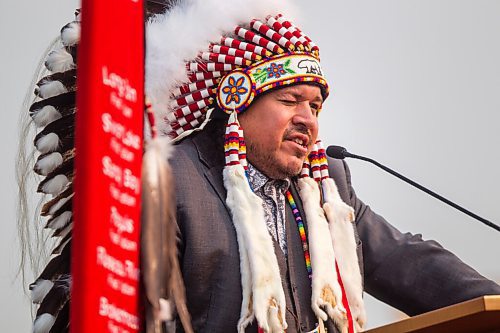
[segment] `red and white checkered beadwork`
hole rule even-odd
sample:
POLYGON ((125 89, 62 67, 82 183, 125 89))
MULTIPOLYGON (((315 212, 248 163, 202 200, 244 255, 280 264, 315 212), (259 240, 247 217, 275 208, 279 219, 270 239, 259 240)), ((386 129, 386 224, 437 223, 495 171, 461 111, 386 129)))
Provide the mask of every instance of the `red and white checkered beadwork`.
POLYGON ((322 143, 321 140, 317 140, 311 151, 308 156, 303 163, 303 166, 300 175, 301 178, 308 177, 312 177, 315 181, 319 182, 325 179, 329 178, 328 163, 327 159, 326 152, 322 143))
POLYGON ((228 37, 223 37, 221 40, 221 44, 233 48, 238 48, 238 49, 250 52, 253 54, 258 55, 262 57, 268 57, 272 56, 272 53, 268 50, 260 46, 253 44, 248 43, 237 39, 235 39, 228 37))
POLYGON ((262 22, 258 20, 253 20, 251 23, 251 27, 255 30, 269 38, 283 47, 289 50, 294 50, 295 48, 293 43, 285 37, 281 35, 262 22))
POLYGON ((320 171, 321 180, 323 180, 329 178, 328 163, 327 158, 326 151, 321 140, 317 140, 316 144, 318 149, 318 156, 320 171))

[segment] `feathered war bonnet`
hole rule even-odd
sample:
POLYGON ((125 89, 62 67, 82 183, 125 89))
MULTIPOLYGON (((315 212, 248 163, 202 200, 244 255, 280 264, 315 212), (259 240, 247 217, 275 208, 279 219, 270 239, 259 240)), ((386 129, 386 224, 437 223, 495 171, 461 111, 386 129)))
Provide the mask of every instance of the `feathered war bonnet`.
MULTIPOLYGON (((237 114, 245 111, 259 94, 278 87, 305 82, 313 82, 321 87, 324 96, 328 96, 328 87, 319 63, 319 48, 283 14, 291 9, 283 0, 241 0, 229 1, 211 0, 195 1, 183 1, 164 14, 152 17, 147 25, 146 46, 146 92, 154 111, 158 133, 171 137, 175 142, 203 128, 212 117, 215 109, 221 109, 230 115, 226 128, 225 145, 226 166, 223 173, 227 195, 226 202, 231 211, 238 242, 243 295, 238 331, 242 333, 255 318, 263 332, 282 332, 288 327, 285 319, 286 303, 272 238, 267 229, 261 199, 251 191, 247 178, 247 163, 243 130, 239 125, 237 114)), ((298 183, 298 187, 308 225, 308 244, 304 244, 306 263, 311 270, 312 292, 311 306, 319 321, 333 320, 342 332, 360 331, 365 321, 365 316, 362 298, 362 280, 359 269, 353 228, 354 211, 341 200, 334 181, 329 177, 325 151, 318 141, 304 164, 298 183), (348 325, 351 317, 354 324, 348 325)))

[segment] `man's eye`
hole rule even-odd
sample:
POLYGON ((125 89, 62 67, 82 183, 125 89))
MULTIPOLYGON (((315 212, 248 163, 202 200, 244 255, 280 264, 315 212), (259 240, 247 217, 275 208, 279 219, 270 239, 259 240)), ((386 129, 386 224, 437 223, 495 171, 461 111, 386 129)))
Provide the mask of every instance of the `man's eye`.
POLYGON ((320 111, 322 106, 319 104, 314 103, 310 105, 312 111, 314 115, 318 115, 318 114, 320 111))
POLYGON ((282 99, 284 100, 279 100, 283 103, 287 105, 291 105, 296 104, 296 101, 294 100, 286 99, 282 99))

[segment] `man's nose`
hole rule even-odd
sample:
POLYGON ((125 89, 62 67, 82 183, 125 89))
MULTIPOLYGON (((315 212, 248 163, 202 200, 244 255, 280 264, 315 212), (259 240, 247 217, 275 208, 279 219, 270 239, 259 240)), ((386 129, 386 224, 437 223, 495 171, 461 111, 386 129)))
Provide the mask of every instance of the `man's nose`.
POLYGON ((312 108, 308 101, 303 101, 305 102, 300 103, 294 116, 293 121, 296 124, 302 124, 308 128, 310 130, 316 127, 317 125, 317 117, 314 110, 312 108))

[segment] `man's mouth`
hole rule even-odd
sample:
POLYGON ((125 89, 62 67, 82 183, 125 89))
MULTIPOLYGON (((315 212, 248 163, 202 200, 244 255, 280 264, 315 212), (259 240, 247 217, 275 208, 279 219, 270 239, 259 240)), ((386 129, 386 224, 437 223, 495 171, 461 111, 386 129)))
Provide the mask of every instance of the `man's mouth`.
POLYGON ((297 138, 293 139, 292 141, 298 144, 299 145, 304 146, 302 147, 307 148, 307 144, 308 143, 304 142, 304 140, 297 138))
POLYGON ((283 138, 284 141, 290 141, 294 143, 295 149, 299 150, 301 155, 306 155, 312 143, 311 137, 309 131, 304 127, 293 127, 295 128, 290 128, 285 131, 283 138))
POLYGON ((293 142, 299 146, 304 152, 309 148, 310 140, 308 135, 300 133, 295 133, 285 136, 285 140, 293 142))

